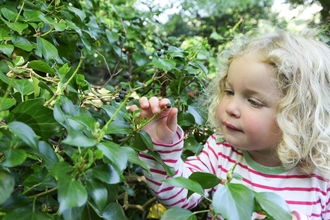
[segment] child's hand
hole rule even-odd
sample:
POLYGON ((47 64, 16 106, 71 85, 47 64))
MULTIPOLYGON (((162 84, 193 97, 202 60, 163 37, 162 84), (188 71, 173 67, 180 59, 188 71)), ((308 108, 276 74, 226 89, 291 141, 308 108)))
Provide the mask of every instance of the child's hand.
MULTIPOLYGON (((141 109, 141 113, 139 119, 144 118, 150 119, 152 117, 163 109, 165 109, 149 123, 145 126, 142 129, 148 133, 153 141, 159 143, 167 144, 171 144, 175 135, 177 127, 177 112, 178 112, 177 108, 167 108, 167 103, 171 104, 169 100, 165 98, 161 100, 155 97, 151 97, 149 100, 145 97, 141 97, 139 101, 141 109)), ((135 105, 130 107, 131 113, 139 108, 135 105)))

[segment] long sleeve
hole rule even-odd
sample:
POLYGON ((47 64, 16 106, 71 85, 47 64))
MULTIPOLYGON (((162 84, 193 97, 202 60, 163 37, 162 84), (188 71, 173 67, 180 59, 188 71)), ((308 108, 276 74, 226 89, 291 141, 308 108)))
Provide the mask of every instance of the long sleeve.
MULTIPOLYGON (((164 205, 168 207, 179 207, 187 209, 190 209, 194 207, 200 202, 203 197, 200 195, 195 193, 187 199, 187 191, 186 189, 174 187, 161 181, 169 177, 160 163, 159 163, 153 158, 145 154, 140 152, 139 155, 140 159, 148 163, 151 168, 150 170, 150 174, 145 171, 144 170, 144 174, 147 180, 148 185, 153 193, 159 200, 164 205)), ((169 145, 164 144, 154 143, 154 147, 155 151, 159 154, 164 163, 174 168, 175 170, 175 177, 188 177, 194 171, 188 168, 182 160, 181 156, 183 149, 183 131, 179 126, 176 133, 177 134, 173 142, 173 144, 169 145)))

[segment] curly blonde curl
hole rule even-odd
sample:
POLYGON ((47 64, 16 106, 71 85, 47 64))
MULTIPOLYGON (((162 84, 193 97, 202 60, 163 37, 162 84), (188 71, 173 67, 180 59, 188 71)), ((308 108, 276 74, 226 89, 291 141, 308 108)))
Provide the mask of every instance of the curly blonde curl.
POLYGON ((283 97, 278 104, 276 118, 278 125, 283 133, 283 138, 277 148, 277 153, 281 161, 284 168, 289 169, 297 167, 304 173, 309 174, 317 169, 326 176, 330 176, 330 47, 316 39, 316 33, 306 29, 303 33, 297 34, 281 31, 251 38, 245 36, 241 36, 234 40, 229 48, 225 50, 220 54, 219 61, 219 72, 208 88, 208 96, 212 98, 208 104, 209 110, 209 122, 218 129, 216 110, 224 95, 224 87, 229 66, 233 59, 243 56, 251 52, 256 52, 261 55, 262 61, 273 66, 277 72, 278 88, 283 97))

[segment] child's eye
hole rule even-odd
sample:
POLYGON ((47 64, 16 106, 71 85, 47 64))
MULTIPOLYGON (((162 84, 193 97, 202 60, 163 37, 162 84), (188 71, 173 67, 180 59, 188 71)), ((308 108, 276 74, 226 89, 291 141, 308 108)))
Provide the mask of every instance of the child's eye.
POLYGON ((248 102, 254 107, 260 108, 260 107, 264 106, 263 103, 260 102, 252 99, 249 99, 248 102))
POLYGON ((225 90, 225 95, 228 96, 233 96, 234 94, 234 92, 228 89, 225 90))

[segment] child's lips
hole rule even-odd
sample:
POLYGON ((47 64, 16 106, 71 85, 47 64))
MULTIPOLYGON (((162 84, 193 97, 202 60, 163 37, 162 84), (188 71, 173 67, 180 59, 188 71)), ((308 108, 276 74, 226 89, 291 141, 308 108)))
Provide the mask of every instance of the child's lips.
POLYGON ((223 123, 226 127, 228 130, 233 131, 237 131, 241 132, 243 131, 239 129, 233 125, 227 122, 223 122, 223 123))

